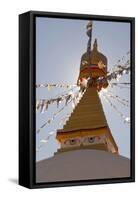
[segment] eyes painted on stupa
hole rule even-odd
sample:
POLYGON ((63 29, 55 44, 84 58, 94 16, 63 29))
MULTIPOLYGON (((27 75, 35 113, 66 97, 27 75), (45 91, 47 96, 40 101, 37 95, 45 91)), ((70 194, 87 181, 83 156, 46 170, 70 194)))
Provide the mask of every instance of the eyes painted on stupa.
POLYGON ((89 143, 94 143, 95 139, 95 137, 89 137, 88 139, 89 143))
POLYGON ((106 139, 105 135, 101 135, 103 136, 91 136, 79 137, 67 139, 63 142, 64 146, 65 148, 65 146, 68 147, 72 147, 70 146, 74 147, 76 146, 76 147, 89 145, 102 143, 105 142, 105 137, 106 139))

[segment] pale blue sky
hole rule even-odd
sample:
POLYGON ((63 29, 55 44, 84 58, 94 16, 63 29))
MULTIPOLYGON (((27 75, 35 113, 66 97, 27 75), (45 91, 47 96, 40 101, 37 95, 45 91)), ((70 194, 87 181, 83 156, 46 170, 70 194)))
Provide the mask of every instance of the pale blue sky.
MULTIPOLYGON (((41 17, 37 17, 36 20, 36 83, 67 83, 71 84, 76 83, 78 76, 79 72, 81 55, 86 51, 87 44, 88 38, 86 34, 86 25, 88 22, 88 20, 61 19, 41 17)), ((95 38, 99 39, 98 40, 98 50, 104 54, 108 59, 108 71, 110 71, 118 59, 122 58, 130 49, 130 23, 113 22, 93 21, 92 44, 95 38)), ((102 99, 104 109, 108 122, 110 128, 117 144, 118 145, 120 154, 126 157, 130 157, 130 126, 123 123, 118 114, 102 99)), ((36 160, 40 160, 52 156, 59 146, 56 141, 54 135, 47 144, 45 144, 37 154, 36 160)), ((71 106, 68 106, 54 121, 51 125, 45 127, 36 137, 36 142, 38 146, 38 141, 46 137, 49 131, 51 131, 56 128, 57 129, 62 128, 59 124, 59 122, 67 112, 71 112, 71 106)), ((36 129, 38 129, 48 118, 52 116, 55 111, 57 110, 56 105, 51 105, 46 113, 42 114, 36 113, 36 129)), ((41 87, 40 89, 36 89, 37 98, 46 98, 48 99, 54 96, 63 92, 63 89, 54 89, 54 88, 50 91, 41 87)), ((130 91, 127 89, 118 89, 114 87, 114 89, 109 89, 115 94, 117 94, 128 99, 130 98, 130 91)), ((128 116, 129 116, 129 109, 125 107, 120 106, 116 101, 113 101, 122 112, 128 116)), ((129 81, 129 75, 125 75, 120 81, 129 81)), ((63 104, 60 105, 62 108, 63 104)))

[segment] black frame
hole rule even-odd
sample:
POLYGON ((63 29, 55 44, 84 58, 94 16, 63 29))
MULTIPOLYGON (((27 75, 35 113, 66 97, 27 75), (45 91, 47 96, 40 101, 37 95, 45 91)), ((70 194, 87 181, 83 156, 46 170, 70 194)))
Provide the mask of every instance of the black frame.
POLYGON ((44 12, 34 11, 30 11, 19 15, 19 184, 28 188, 40 188, 51 187, 83 185, 102 184, 112 183, 135 182, 135 18, 129 17, 102 16, 96 15, 76 14, 62 13, 44 12), (53 18, 76 19, 82 19, 87 20, 91 19, 95 20, 106 21, 129 22, 131 25, 131 142, 131 176, 124 178, 102 179, 94 180, 72 181, 57 182, 41 183, 36 183, 35 180, 35 133, 35 92, 36 94, 35 87, 35 57, 36 51, 35 42, 35 17, 48 17, 53 18))

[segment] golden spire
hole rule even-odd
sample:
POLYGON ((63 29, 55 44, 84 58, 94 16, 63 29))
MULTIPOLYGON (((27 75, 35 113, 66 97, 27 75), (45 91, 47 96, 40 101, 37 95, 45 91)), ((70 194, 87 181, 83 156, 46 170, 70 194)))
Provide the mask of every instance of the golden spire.
POLYGON ((96 38, 93 45, 93 52, 95 50, 96 52, 98 48, 97 39, 97 38, 96 38))

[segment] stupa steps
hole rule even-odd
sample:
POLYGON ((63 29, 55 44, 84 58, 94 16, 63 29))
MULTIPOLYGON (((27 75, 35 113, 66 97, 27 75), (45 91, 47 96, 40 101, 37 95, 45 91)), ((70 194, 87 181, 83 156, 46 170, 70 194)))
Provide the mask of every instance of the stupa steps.
MULTIPOLYGON (((94 125, 98 124, 98 127, 100 123, 102 126, 107 126, 107 123, 105 122, 102 121, 104 120, 87 120, 89 121, 85 121, 85 125, 88 126, 86 125, 91 125, 93 128, 93 123, 94 125)), ((71 125, 69 122, 68 124, 67 122, 66 127, 63 128, 65 128, 74 127, 78 121, 77 120, 75 121, 76 120, 72 121, 71 125)), ((84 124, 83 125, 84 121, 83 120, 79 120, 79 124, 77 124, 77 128, 79 126, 83 126, 84 124)))
POLYGON ((79 104, 79 107, 77 106, 74 111, 73 113, 80 111, 86 112, 84 111, 89 111, 94 113, 95 112, 100 112, 104 110, 101 109, 99 109, 96 107, 100 105, 96 104, 90 105, 92 104, 86 105, 80 104, 79 104), (80 106, 80 105, 81 105, 81 109, 80 106))
POLYGON ((96 112, 91 113, 92 111, 85 112, 87 111, 83 112, 83 110, 76 112, 70 115, 72 116, 68 117, 72 119, 71 120, 75 119, 74 120, 79 118, 79 119, 83 118, 84 120, 90 118, 92 120, 94 120, 96 118, 101 119, 105 119, 104 114, 101 118, 101 112, 98 111, 96 112))
MULTIPOLYGON (((103 114, 103 110, 101 109, 97 109, 97 105, 98 104, 93 104, 93 105, 91 104, 83 105, 80 101, 79 106, 78 108, 78 104, 72 113, 71 114, 69 118, 75 119, 79 117, 80 118, 86 119, 90 117, 94 118, 96 117, 100 118, 102 116, 104 117, 101 119, 105 119, 103 114), (80 108, 81 106, 81 110, 80 108)), ((100 107, 100 103, 99 105, 98 107, 100 107)))
POLYGON ((90 104, 94 103, 93 104, 95 103, 100 105, 102 103, 98 102, 94 102, 97 100, 95 99, 88 99, 80 101, 81 104, 87 106, 88 106, 89 103, 91 106, 94 106, 90 104))
POLYGON ((101 120, 104 121, 105 120, 106 122, 105 117, 99 116, 98 114, 92 115, 91 114, 89 115, 86 114, 82 116, 80 115, 81 116, 74 116, 73 114, 72 119, 72 123, 74 120, 74 122, 78 121, 78 117, 79 117, 80 122, 81 121, 84 121, 85 122, 89 120, 90 121, 94 121, 98 118, 97 122, 98 120, 101 121, 101 120))
POLYGON ((85 116, 87 118, 92 117, 93 118, 98 117, 99 119, 102 115, 103 120, 104 118, 105 120, 105 116, 100 114, 103 112, 100 110, 94 109, 90 109, 90 107, 87 111, 87 109, 83 109, 83 108, 80 110, 76 110, 72 113, 71 114, 69 118, 76 119, 76 118, 80 118, 81 120, 81 118, 85 119, 85 116))
POLYGON ((102 126, 106 126, 107 124, 106 119, 103 114, 102 116, 100 113, 101 112, 97 112, 93 113, 91 111, 87 112, 89 111, 85 112, 75 112, 71 114, 71 115, 66 122, 65 126, 64 124, 64 129, 66 129, 67 127, 67 129, 75 127, 75 126, 79 128, 81 126, 83 129, 85 123, 86 126, 90 125, 92 127, 96 125, 98 125, 95 127, 102 126))
POLYGON ((101 105, 101 103, 98 95, 97 94, 95 95, 90 94, 92 93, 88 93, 86 90, 86 92, 82 98, 81 99, 79 103, 79 104, 83 105, 88 106, 89 103, 91 105, 92 107, 94 103, 101 105))
POLYGON ((94 97, 89 98, 89 97, 85 97, 85 99, 83 99, 83 96, 80 102, 83 104, 87 105, 88 103, 92 103, 92 102, 95 103, 95 101, 97 101, 96 103, 98 104, 101 104, 101 102, 96 98, 94 97), (97 100, 98 100, 98 101, 97 100))
POLYGON ((97 91, 94 92, 94 94, 93 94, 93 90, 90 89, 90 90, 91 91, 87 91, 89 90, 89 88, 88 88, 84 95, 84 97, 83 95, 84 99, 89 97, 90 98, 95 98, 96 100, 97 96, 96 98, 97 94, 99 96, 97 91), (85 95, 86 93, 87 95, 86 97, 85 95), (96 94, 96 95, 95 96, 95 94, 96 94))
POLYGON ((86 96, 83 96, 81 100, 79 101, 86 104, 87 103, 92 101, 93 102, 94 102, 98 100, 97 104, 98 103, 100 103, 100 101, 97 97, 89 96, 91 97, 86 96))
POLYGON ((68 118, 64 123, 62 127, 64 127, 69 120, 71 116, 74 112, 74 110, 75 110, 77 106, 80 102, 83 97, 83 95, 78 101, 76 106, 75 107, 71 112, 68 118))
POLYGON ((83 123, 87 124, 91 124, 92 125, 94 123, 99 123, 97 124, 101 123, 105 124, 103 125, 107 124, 105 118, 100 117, 102 118, 97 117, 93 118, 95 117, 87 117, 87 115, 85 119, 81 118, 75 118, 71 119, 71 124, 68 120, 66 123, 66 127, 68 127, 70 125, 77 124, 78 127, 79 123, 85 124, 83 123))
POLYGON ((89 130, 96 129, 97 129, 107 125, 108 124, 103 124, 103 122, 99 123, 95 121, 96 122, 90 123, 83 125, 80 123, 79 123, 76 128, 76 124, 72 124, 68 126, 65 127, 63 132, 68 132, 73 131, 77 130, 75 131, 80 130, 82 130, 87 129, 85 130, 91 129, 89 130))
POLYGON ((97 90, 94 88, 88 88, 73 110, 70 116, 63 126, 63 130, 66 131, 68 131, 78 129, 96 128, 106 126, 107 124, 103 111, 102 107, 97 90))

